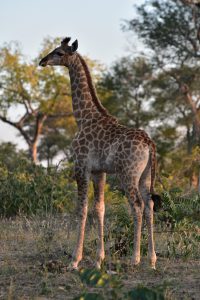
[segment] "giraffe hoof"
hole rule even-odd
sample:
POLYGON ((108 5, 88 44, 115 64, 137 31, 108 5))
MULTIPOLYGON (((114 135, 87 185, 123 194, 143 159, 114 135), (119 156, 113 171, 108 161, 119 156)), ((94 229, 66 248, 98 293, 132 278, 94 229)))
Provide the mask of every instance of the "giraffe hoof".
POLYGON ((152 270, 156 270, 156 266, 155 262, 152 263, 151 261, 150 266, 152 270))
POLYGON ((156 268, 156 262, 157 258, 155 252, 150 258, 149 256, 149 261, 151 268, 155 270, 156 268))
POLYGON ((139 265, 140 263, 140 258, 138 257, 134 258, 132 260, 132 265, 135 267, 139 265))
POLYGON ((72 262, 72 264, 71 262, 67 268, 68 271, 77 271, 78 269, 78 263, 74 262, 72 262))
POLYGON ((132 266, 132 268, 138 268, 140 265, 140 263, 133 263, 132 266))
POLYGON ((101 269, 101 263, 97 261, 95 264, 95 268, 99 270, 101 269))

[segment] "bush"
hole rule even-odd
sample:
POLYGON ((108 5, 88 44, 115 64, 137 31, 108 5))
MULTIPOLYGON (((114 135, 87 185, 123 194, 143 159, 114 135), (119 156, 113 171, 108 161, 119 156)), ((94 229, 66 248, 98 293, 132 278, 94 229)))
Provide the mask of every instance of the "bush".
POLYGON ((45 212, 53 210, 56 211, 68 211, 74 207, 76 195, 76 189, 75 182, 70 180, 71 170, 70 164, 64 169, 58 170, 55 168, 47 169, 41 166, 34 165, 22 160, 15 170, 11 171, 4 165, 0 165, 0 196, 1 200, 0 205, 0 215, 8 217, 17 215, 21 213, 28 215, 37 213, 41 211, 45 212))
POLYGON ((160 226, 169 227, 173 229, 177 225, 184 220, 185 220, 185 222, 196 224, 194 223, 200 224, 199 222, 200 204, 200 195, 196 193, 192 193, 187 195, 182 195, 181 191, 174 190, 170 190, 172 191, 167 191, 163 192, 162 197, 162 210, 159 211, 157 215, 157 222, 160 223, 160 226))
MULTIPOLYGON (((192 194, 185 196, 178 190, 173 190, 169 192, 164 192, 162 195, 162 209, 155 213, 154 214, 154 222, 155 240, 157 244, 158 256, 164 257, 187 258, 199 258, 199 227, 200 223, 199 219, 200 197, 198 194, 192 194)), ((105 241, 107 245, 107 252, 112 258, 117 260, 121 257, 131 256, 133 251, 134 229, 133 217, 130 211, 130 208, 124 196, 123 196, 118 193, 109 192, 110 196, 106 210, 105 225, 105 241)), ((146 223, 144 218, 141 242, 141 255, 143 256, 147 255, 148 248, 146 223)), ((95 247, 97 242, 96 238, 91 241, 91 250, 95 247)), ((115 266, 116 270, 120 269, 120 266, 115 266)))

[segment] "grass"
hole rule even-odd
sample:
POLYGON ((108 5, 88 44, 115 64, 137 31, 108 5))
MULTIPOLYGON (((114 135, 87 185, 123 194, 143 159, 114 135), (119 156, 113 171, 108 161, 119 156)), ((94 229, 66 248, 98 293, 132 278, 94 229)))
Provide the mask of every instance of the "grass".
MULTIPOLYGON (((0 299, 36 299, 40 300, 49 299, 73 299, 85 291, 101 291, 100 288, 86 287, 77 272, 71 272, 67 270, 67 266, 71 258, 72 249, 75 242, 75 229, 76 221, 74 217, 63 214, 58 215, 50 215, 43 217, 36 216, 28 219, 22 216, 14 219, 0 219, 0 299)), ((130 265, 130 256, 121 257, 112 251, 111 243, 107 239, 106 246, 106 261, 103 267, 103 270, 115 273, 122 283, 122 290, 126 291, 141 285, 149 287, 165 286, 167 293, 166 299, 199 299, 200 291, 200 262, 198 256, 186 255, 181 246, 172 241, 180 240, 180 235, 176 240, 172 233, 162 233, 157 233, 156 240, 158 252, 158 257, 157 270, 153 271, 148 266, 147 258, 144 255, 140 266, 134 269, 130 265), (172 247, 181 248, 176 251, 172 247)), ((95 237, 95 231, 92 225, 88 225, 84 252, 85 254, 81 267, 88 268, 92 267, 92 261, 95 257, 94 245, 95 237)), ((113 243, 112 231, 111 229, 110 236, 113 243)), ((108 228, 109 221, 105 226, 108 228)), ((193 249, 189 252, 192 253, 193 249)))

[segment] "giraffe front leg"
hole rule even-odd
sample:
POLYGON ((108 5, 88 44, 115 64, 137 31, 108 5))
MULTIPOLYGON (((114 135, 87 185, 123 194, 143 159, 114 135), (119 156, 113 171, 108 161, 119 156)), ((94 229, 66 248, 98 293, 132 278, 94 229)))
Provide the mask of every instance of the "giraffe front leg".
POLYGON ((104 189, 106 177, 106 173, 102 173, 97 175, 93 175, 93 184, 94 188, 95 208, 94 206, 97 217, 98 225, 98 234, 99 238, 97 252, 96 265, 95 263, 96 268, 100 269, 101 268, 101 264, 105 257, 104 244, 104 216, 105 212, 104 195, 104 189))
POLYGON ((69 268, 73 269, 77 269, 78 267, 79 262, 82 260, 83 246, 85 230, 86 218, 87 220, 88 202, 87 197, 89 180, 89 176, 88 174, 84 175, 80 175, 79 173, 75 174, 77 182, 78 194, 78 206, 79 220, 78 229, 77 240, 75 248, 73 252, 73 259, 71 263, 69 268))
POLYGON ((153 202, 151 199, 146 203, 145 208, 145 215, 148 231, 148 256, 150 263, 151 267, 154 269, 155 269, 156 259, 157 261, 156 254, 154 248, 153 230, 153 202))

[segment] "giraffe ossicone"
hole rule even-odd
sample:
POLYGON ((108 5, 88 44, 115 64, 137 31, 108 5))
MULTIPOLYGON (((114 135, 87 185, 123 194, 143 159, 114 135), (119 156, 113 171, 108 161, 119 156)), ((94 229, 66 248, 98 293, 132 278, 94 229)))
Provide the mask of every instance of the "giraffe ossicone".
POLYGON ((70 38, 66 38, 62 41, 60 46, 56 48, 41 60, 39 64, 44 67, 48 65, 59 65, 66 66, 69 70, 71 85, 73 111, 78 127, 78 131, 72 143, 72 148, 74 160, 75 177, 77 182, 79 211, 80 216, 78 226, 77 242, 73 254, 73 259, 71 267, 76 269, 82 258, 85 229, 88 207, 88 202, 87 198, 89 181, 92 177, 94 188, 94 205, 98 222, 98 232, 99 238, 96 262, 96 267, 100 268, 101 264, 105 257, 104 244, 104 215, 105 211, 104 198, 104 189, 106 178, 106 173, 115 173, 119 179, 128 199, 133 214, 134 222, 134 245, 132 262, 134 266, 140 263, 140 245, 143 211, 145 215, 148 231, 148 255, 151 266, 155 269, 156 255, 154 248, 153 229, 153 201, 150 195, 153 193, 155 177, 155 145, 146 132, 142 130, 129 128, 118 123, 117 119, 109 114, 103 106, 97 96, 87 64, 82 56, 77 52, 78 44, 78 40, 69 45, 70 38))

